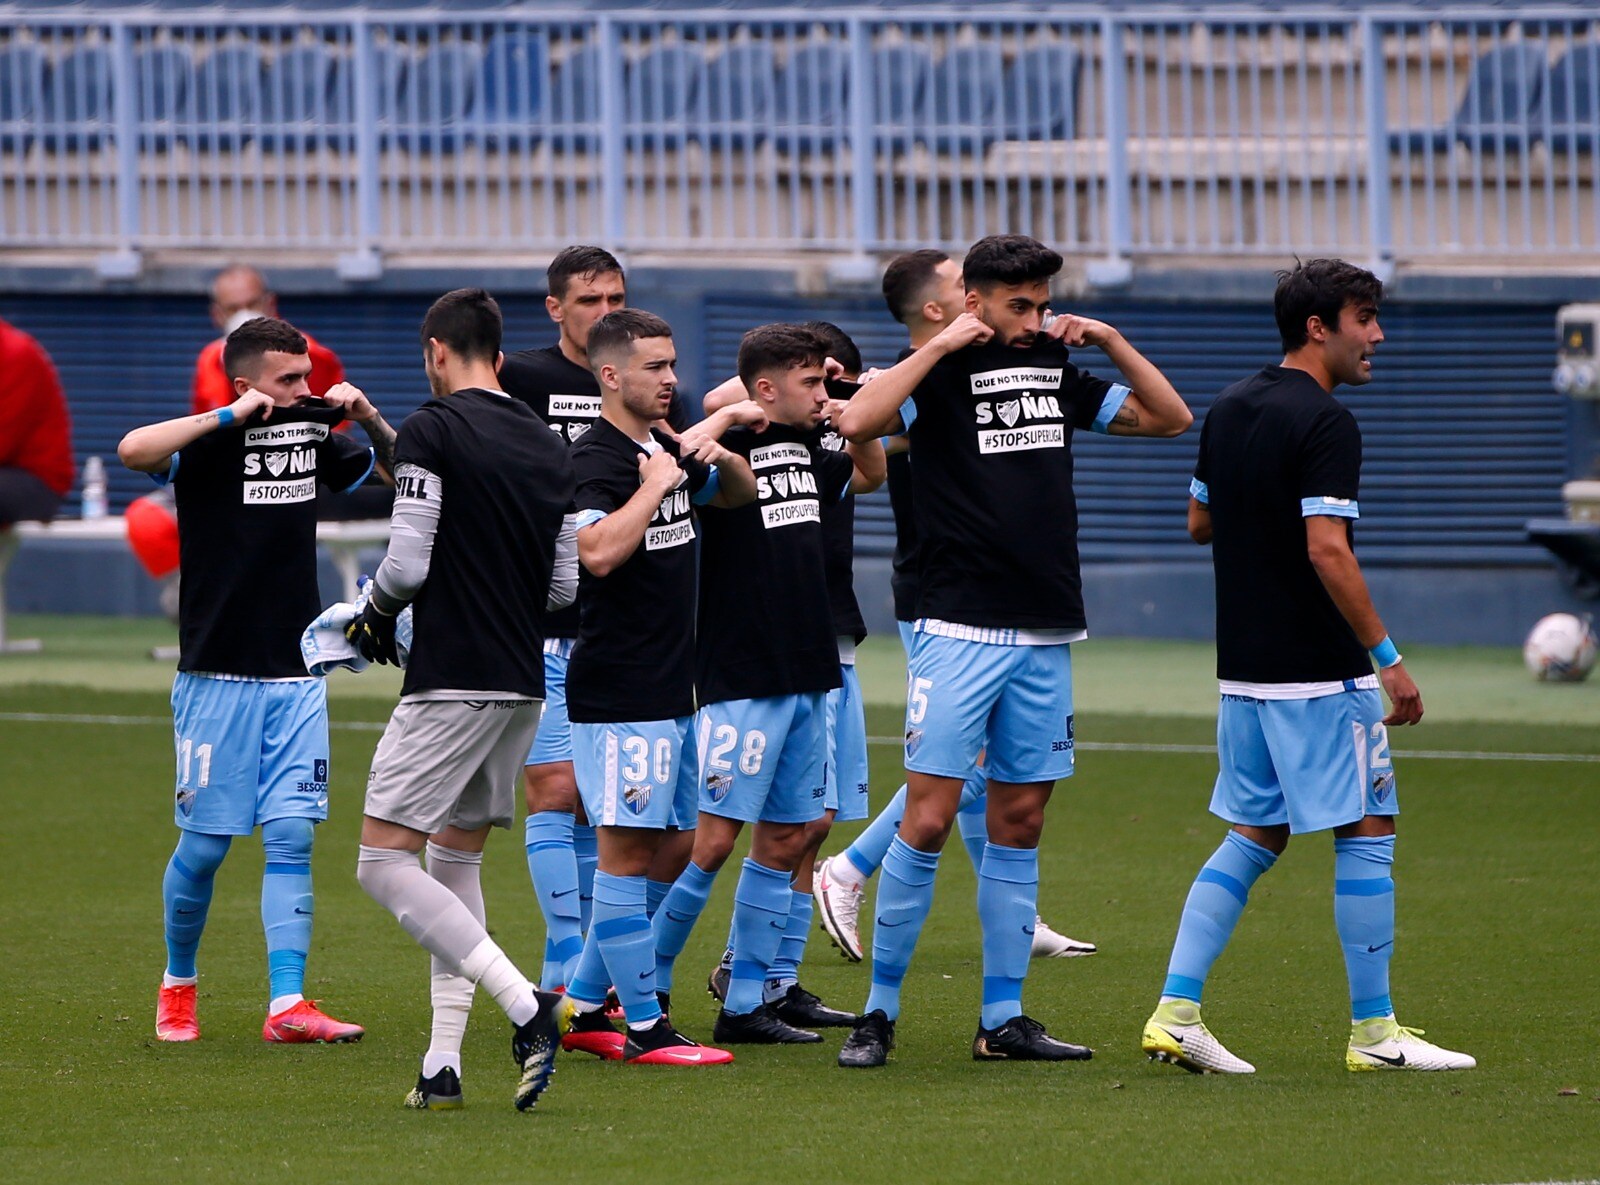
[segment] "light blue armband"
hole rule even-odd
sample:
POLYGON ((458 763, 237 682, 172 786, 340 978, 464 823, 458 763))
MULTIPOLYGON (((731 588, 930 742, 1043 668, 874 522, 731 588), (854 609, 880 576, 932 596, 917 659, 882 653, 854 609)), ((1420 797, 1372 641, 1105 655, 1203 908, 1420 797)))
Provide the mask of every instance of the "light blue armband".
POLYGON ((236 416, 231 406, 217 409, 214 413, 217 417, 219 427, 225 427, 234 423, 236 416))
POLYGON ((1402 657, 1390 636, 1386 635, 1376 646, 1370 649, 1369 653, 1380 669, 1386 669, 1402 662, 1402 657))

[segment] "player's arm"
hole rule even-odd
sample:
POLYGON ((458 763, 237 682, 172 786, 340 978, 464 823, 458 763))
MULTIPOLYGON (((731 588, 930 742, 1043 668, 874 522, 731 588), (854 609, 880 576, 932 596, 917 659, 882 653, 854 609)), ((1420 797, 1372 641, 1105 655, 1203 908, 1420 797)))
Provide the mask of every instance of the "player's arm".
POLYGON ((874 437, 865 441, 852 441, 846 444, 846 451, 855 466, 849 487, 851 494, 864 494, 873 492, 884 484, 887 474, 887 461, 882 438, 874 437))
POLYGON ((399 462, 395 474, 396 494, 391 512, 389 545, 370 585, 368 600, 361 614, 346 628, 346 636, 369 661, 399 665, 395 635, 397 614, 417 596, 430 573, 431 555, 442 509, 443 485, 440 477, 419 463, 399 462))
POLYGON ((270 416, 273 403, 271 396, 252 388, 226 408, 168 420, 134 429, 124 436, 118 446, 118 457, 128 469, 159 475, 170 470, 173 456, 187 445, 217 429, 260 413, 263 421, 270 416))
POLYGON ((992 329, 970 312, 964 312, 928 343, 894 366, 865 382, 850 399, 835 426, 841 435, 850 441, 861 442, 904 431, 901 409, 938 362, 952 352, 989 339, 993 333, 992 329))
POLYGON ((1187 522, 1188 533, 1195 543, 1203 546, 1211 543, 1213 534, 1211 516, 1208 505, 1191 496, 1188 501, 1187 522))
POLYGON ((755 402, 747 397, 741 397, 740 401, 726 404, 673 438, 679 447, 679 456, 685 459, 696 458, 707 464, 718 464, 709 455, 707 446, 716 442, 732 428, 738 426, 748 427, 758 432, 766 429, 769 420, 764 410, 755 402))
POLYGON ((324 401, 345 411, 346 418, 359 422, 373 446, 377 464, 388 484, 394 485, 396 432, 385 420, 361 390, 348 382, 341 381, 334 384, 322 397, 324 401))
POLYGON ((735 376, 724 381, 705 395, 701 402, 708 419, 715 413, 749 399, 749 393, 742 380, 735 376))
POLYGON ((570 511, 565 514, 555 543, 552 570, 546 601, 546 609, 551 612, 571 606, 576 600, 580 580, 577 513, 570 511))
MULTIPOLYGON (((677 459, 663 450, 649 456, 641 456, 639 463, 641 482, 638 490, 619 508, 578 528, 576 532, 577 555, 582 566, 598 577, 604 577, 626 562, 638 548, 652 519, 667 495, 678 486, 682 474, 677 459)), ((596 512, 586 511, 579 514, 579 521, 596 512)))
POLYGON ((1066 313, 1058 318, 1048 332, 1070 346, 1090 345, 1100 348, 1129 382, 1131 390, 1107 426, 1107 434, 1144 437, 1176 437, 1193 424, 1193 416, 1185 402, 1162 372, 1127 341, 1118 330, 1106 323, 1066 313))
POLYGON ((1422 718, 1423 708, 1419 689, 1407 672, 1378 614, 1350 543, 1346 518, 1327 515, 1310 515, 1305 518, 1308 555, 1319 579, 1363 647, 1367 648, 1380 665, 1379 676, 1393 708, 1384 724, 1415 724, 1422 718))
MULTIPOLYGON (((699 453, 699 459, 711 467, 717 491, 704 504, 724 509, 735 509, 755 501, 757 494, 756 480, 746 457, 727 449, 713 441, 710 446, 699 453)), ((699 496, 703 497, 705 492, 703 487, 699 496)))

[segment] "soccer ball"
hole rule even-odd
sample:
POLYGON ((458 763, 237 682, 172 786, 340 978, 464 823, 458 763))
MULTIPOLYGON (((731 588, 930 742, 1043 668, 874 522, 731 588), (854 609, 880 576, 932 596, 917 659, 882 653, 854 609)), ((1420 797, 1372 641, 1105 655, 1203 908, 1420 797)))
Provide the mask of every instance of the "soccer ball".
POLYGON ((1540 680, 1551 682, 1578 682, 1586 678, 1596 663, 1597 639, 1588 619, 1564 613, 1556 613, 1544 617, 1533 627, 1524 645, 1524 659, 1529 670, 1540 680))

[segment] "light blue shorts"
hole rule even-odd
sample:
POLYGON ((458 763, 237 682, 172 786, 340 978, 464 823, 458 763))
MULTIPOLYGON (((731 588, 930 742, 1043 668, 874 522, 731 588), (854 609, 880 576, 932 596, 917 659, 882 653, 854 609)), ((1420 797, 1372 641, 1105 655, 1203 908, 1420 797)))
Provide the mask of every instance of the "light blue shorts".
POLYGON ((700 772, 699 811, 744 822, 807 823, 821 817, 826 803, 826 692, 817 692, 749 700, 726 701, 703 706, 696 715, 698 762, 700 772))
POLYGON ((1070 644, 1042 646, 1000 645, 919 632, 909 662, 905 742, 906 769, 937 776, 967 779, 984 750, 987 775, 998 782, 1021 784, 1053 781, 1073 775, 1075 750, 1070 644))
POLYGON ((689 831, 696 826, 698 814, 698 771, 693 732, 693 717, 687 716, 675 720, 629 723, 575 723, 571 726, 575 774, 587 817, 592 825, 662 830, 671 827, 689 831))
POLYGON ((1395 779, 1379 691, 1362 689, 1309 699, 1265 700, 1234 694, 1222 695, 1218 719, 1219 773, 1210 807, 1212 813, 1231 823, 1262 827, 1288 824, 1293 834, 1321 831, 1352 823, 1368 815, 1398 814, 1395 779))
POLYGON ((325 680, 317 679, 286 681, 242 681, 178 672, 171 693, 176 754, 175 822, 180 829, 215 835, 248 835, 260 824, 279 818, 305 818, 320 822, 328 815, 329 737, 325 680))
POLYGON ((869 817, 867 736, 862 697, 855 664, 841 664, 842 686, 827 693, 826 720, 825 808, 836 812, 835 822, 857 821, 869 817))
POLYGON ((914 623, 907 621, 897 621, 897 627, 903 648, 908 658, 913 650, 916 637, 914 623))
POLYGON ((574 761, 574 753, 571 722, 568 715, 566 691, 567 673, 575 639, 551 639, 547 644, 543 657, 546 695, 537 733, 524 765, 532 765, 574 761))

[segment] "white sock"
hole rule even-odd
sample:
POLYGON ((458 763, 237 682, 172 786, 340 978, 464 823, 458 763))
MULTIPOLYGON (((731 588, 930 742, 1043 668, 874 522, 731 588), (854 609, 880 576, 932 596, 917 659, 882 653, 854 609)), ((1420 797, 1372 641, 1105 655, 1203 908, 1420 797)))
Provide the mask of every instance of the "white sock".
POLYGON ((284 1011, 303 1001, 305 997, 298 992, 272 998, 268 1007, 268 1016, 275 1016, 284 1011))
POLYGON ((461 971, 488 991, 514 1024, 521 1026, 538 1014, 538 1006, 533 994, 533 985, 520 972, 491 938, 485 936, 482 941, 461 963, 461 971))
MULTIPOLYGON (((423 1063, 423 1075, 430 1078, 446 1065, 460 1074, 462 1045, 475 993, 475 983, 434 957, 431 961, 430 993, 432 1005, 431 1042, 423 1063)), ((443 847, 430 841, 426 846, 426 864, 429 875, 457 896, 481 925, 486 921, 481 884, 482 853, 467 852, 443 847)))
POLYGON ((183 977, 179 977, 164 973, 162 984, 163 988, 169 988, 181 986, 191 986, 197 984, 197 976, 183 977))
POLYGON ((636 1023, 630 1021, 627 1025, 628 1029, 633 1032, 642 1032, 647 1031, 655 1026, 660 1021, 659 1017, 654 1021, 636 1023))
POLYGON ((851 891, 860 891, 865 885, 867 878, 852 862, 849 858, 842 855, 828 859, 828 876, 851 891))
POLYGON ((587 1014, 599 1011, 604 1005, 577 999, 575 996, 572 1001, 574 1011, 579 1014, 587 1014))

